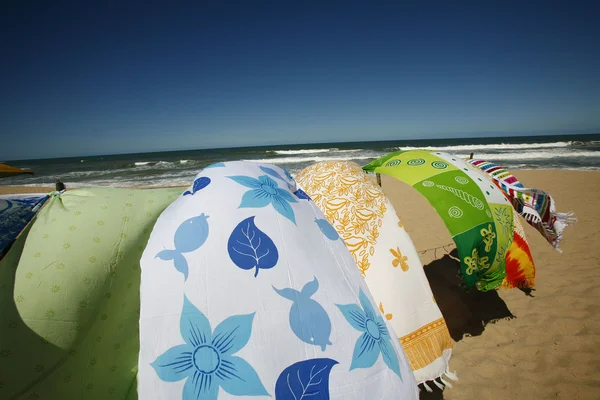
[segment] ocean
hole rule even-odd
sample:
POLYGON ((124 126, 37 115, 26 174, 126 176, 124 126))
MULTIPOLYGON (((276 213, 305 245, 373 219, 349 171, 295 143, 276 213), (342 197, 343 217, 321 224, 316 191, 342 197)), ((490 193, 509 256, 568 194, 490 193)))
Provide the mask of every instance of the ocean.
POLYGON ((351 160, 363 165, 388 153, 401 150, 422 149, 444 151, 465 158, 473 151, 474 157, 497 163, 511 170, 526 169, 549 169, 600 170, 600 134, 588 135, 576 135, 454 139, 430 140, 415 140, 278 146, 163 152, 16 161, 7 162, 13 166, 33 169, 34 175, 21 175, 0 180, 1 185, 53 185, 58 178, 69 187, 103 186, 120 187, 143 186, 153 187, 172 186, 188 186, 201 168, 216 162, 239 160, 246 160, 276 164, 288 169, 292 175, 313 163, 330 160, 351 160))

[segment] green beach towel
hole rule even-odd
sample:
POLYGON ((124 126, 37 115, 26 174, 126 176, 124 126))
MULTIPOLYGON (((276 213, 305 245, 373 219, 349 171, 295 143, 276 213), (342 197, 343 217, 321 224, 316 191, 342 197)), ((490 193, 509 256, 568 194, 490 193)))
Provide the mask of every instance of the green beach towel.
POLYGON ((33 223, 26 229, 0 264, 0 399, 116 399, 137 398, 136 379, 139 344, 138 332, 140 272, 139 261, 157 217, 182 193, 181 189, 136 190, 104 188, 85 190, 73 190, 52 198, 33 223))
POLYGON ((506 276, 506 255, 510 248, 513 238, 513 209, 507 199, 483 172, 460 158, 447 153, 422 150, 410 150, 391 153, 364 166, 365 171, 389 175, 410 185, 425 197, 436 210, 442 219, 456 244, 461 264, 461 272, 467 288, 477 287, 481 292, 499 288, 506 276))

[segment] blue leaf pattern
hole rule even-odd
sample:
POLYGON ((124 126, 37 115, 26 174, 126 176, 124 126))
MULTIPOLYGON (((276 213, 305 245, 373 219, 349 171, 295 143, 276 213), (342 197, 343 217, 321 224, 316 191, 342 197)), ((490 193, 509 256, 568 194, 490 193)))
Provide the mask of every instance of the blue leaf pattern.
POLYGON ((287 288, 280 290, 274 287, 273 288, 279 295, 293 302, 289 316, 289 323, 292 330, 297 337, 302 341, 306 343, 321 347, 322 352, 326 350, 326 346, 332 344, 330 341, 331 327, 332 327, 330 319, 325 309, 317 302, 310 297, 317 292, 319 286, 317 278, 315 276, 313 281, 306 283, 300 292, 291 288, 287 288))
POLYGON ((312 200, 309 195, 304 192, 303 190, 299 189, 297 189, 294 193, 294 195, 300 199, 307 200, 311 201, 312 200))
POLYGON ((276 400, 286 400, 290 399, 299 400, 312 399, 327 400, 330 398, 329 393, 329 377, 332 369, 338 362, 332 359, 326 358, 318 358, 298 362, 288 367, 281 373, 276 382, 275 391, 275 396, 276 400))
POLYGON ((192 189, 192 191, 186 191, 183 193, 184 197, 186 195, 192 195, 208 186, 211 182, 211 179, 207 177, 199 177, 199 178, 195 180, 192 189))
POLYGON ((255 225, 254 216, 244 220, 236 226, 229 238, 228 245, 228 252, 231 259, 236 266, 242 269, 247 270, 255 269, 255 277, 257 276, 260 269, 269 269, 274 267, 278 261, 278 251, 273 241, 255 225))

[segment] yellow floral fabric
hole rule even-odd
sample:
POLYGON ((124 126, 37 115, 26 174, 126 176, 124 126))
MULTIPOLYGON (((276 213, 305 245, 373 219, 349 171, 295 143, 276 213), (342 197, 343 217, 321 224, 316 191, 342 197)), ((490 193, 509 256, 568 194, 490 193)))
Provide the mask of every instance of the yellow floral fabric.
POLYGON ((298 174, 297 181, 304 181, 307 186, 304 190, 321 209, 329 221, 336 229, 345 242, 361 272, 364 277, 371 266, 369 257, 374 255, 376 242, 379 236, 383 217, 387 210, 387 200, 383 192, 371 184, 364 173, 357 174, 356 166, 349 163, 337 162, 325 162, 316 164, 298 174))
POLYGON ((306 168, 296 176, 296 182, 303 191, 307 193, 324 214, 345 242, 377 303, 382 314, 392 326, 409 359, 418 383, 441 377, 447 371, 452 349, 452 342, 444 319, 437 305, 415 248, 391 204, 380 187, 375 184, 356 163, 344 161, 320 162, 306 168))

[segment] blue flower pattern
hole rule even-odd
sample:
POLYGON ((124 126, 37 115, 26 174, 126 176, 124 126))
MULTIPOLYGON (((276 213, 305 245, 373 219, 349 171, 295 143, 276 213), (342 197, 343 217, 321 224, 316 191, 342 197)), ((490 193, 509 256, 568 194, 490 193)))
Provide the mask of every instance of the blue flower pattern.
POLYGON ((266 174, 257 178, 245 176, 230 176, 229 178, 241 185, 252 189, 243 195, 239 208, 261 208, 271 204, 277 212, 294 223, 296 224, 295 215, 290 203, 297 203, 297 201, 288 190, 280 188, 277 183, 266 174))
POLYGON ((381 315, 375 312, 364 292, 360 289, 359 294, 360 306, 356 304, 341 305, 337 305, 347 321, 353 328, 363 333, 356 342, 352 359, 350 370, 358 368, 368 368, 373 366, 381 354, 386 365, 402 379, 397 355, 391 343, 391 338, 386 325, 381 315))
POLYGON ((219 387, 232 396, 269 396, 258 375, 252 366, 242 358, 233 355, 244 348, 250 339, 254 314, 232 316, 224 320, 212 332, 210 323, 206 316, 195 307, 185 296, 180 322, 180 330, 185 344, 172 347, 156 359, 151 365, 155 370, 160 379, 167 382, 175 382, 186 378, 181 399, 188 400, 196 399, 209 400, 218 399, 219 387))
MULTIPOLYGON (((183 387, 182 399, 194 399, 213 400, 218 398, 219 388, 234 396, 270 396, 253 367, 245 360, 234 355, 248 344, 251 334, 254 314, 232 316, 224 320, 212 331, 209 319, 184 296, 184 303, 180 321, 180 331, 185 344, 174 346, 161 355, 151 364, 160 379, 167 382, 186 381, 183 387)), ((381 354, 385 364, 402 380, 398 357, 392 345, 390 333, 382 317, 373 307, 363 291, 359 289, 359 304, 336 305, 351 326, 362 333, 355 343, 350 369, 373 367, 381 354)), ((276 293, 294 302, 290 313, 290 326, 300 341, 321 347, 323 351, 330 342, 331 323, 325 309, 309 297, 319 289, 316 276, 313 281, 306 284, 300 292, 290 288, 279 290, 275 288, 276 293), (294 317, 294 307, 301 303, 305 306, 307 320, 301 315, 294 317), (319 320, 321 324, 311 324, 313 319, 319 320)), ((329 399, 328 375, 337 361, 325 358, 300 361, 284 369, 276 383, 275 398, 304 397, 317 395, 324 399, 329 399)), ((267 174, 256 178, 245 176, 228 176, 231 180, 251 189, 244 194, 239 208, 261 208, 271 204, 277 212, 296 224, 295 215, 290 203, 297 202, 289 191, 281 188, 267 174)), ((254 225, 254 217, 249 217, 237 226, 229 239, 228 250, 231 257, 232 251, 243 244, 255 251, 264 243, 269 253, 252 263, 247 262, 238 251, 232 259, 240 269, 255 269, 255 278, 260 268, 272 268, 277 262, 277 250, 268 236, 254 225), (238 233, 245 233, 244 239, 238 233)), ((164 250, 158 257, 164 259, 175 259, 175 267, 187 277, 187 265, 183 266, 180 253, 190 251, 201 246, 206 239, 208 228, 202 225, 200 236, 191 230, 182 236, 180 227, 176 235, 175 250, 164 250)), ((324 236, 332 240, 338 239, 337 232, 317 219, 316 224, 324 236)), ((285 181, 274 169, 261 167, 262 171, 285 181)), ((299 199, 309 199, 308 195, 300 190, 294 193, 299 199)), ((287 171, 283 170, 287 178, 294 181, 287 171)), ((225 166, 215 163, 212 167, 225 166)))

